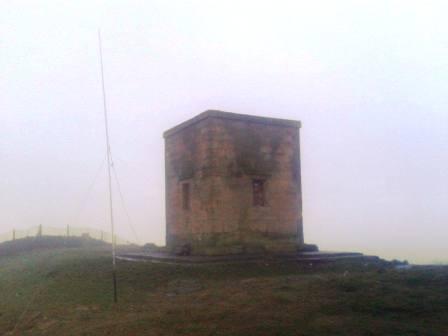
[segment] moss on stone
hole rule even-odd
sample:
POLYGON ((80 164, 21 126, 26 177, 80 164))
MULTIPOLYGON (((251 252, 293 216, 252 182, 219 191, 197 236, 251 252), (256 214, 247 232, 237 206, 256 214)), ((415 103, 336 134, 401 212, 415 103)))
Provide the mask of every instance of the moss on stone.
POLYGON ((241 172, 247 175, 272 175, 277 168, 277 162, 275 158, 275 154, 283 141, 283 135, 276 132, 270 132, 269 136, 267 137, 251 127, 243 128, 234 127, 233 125, 224 124, 227 132, 233 140, 236 157, 235 156, 237 166, 231 166, 231 171, 234 175, 236 174, 241 175, 241 172), (269 145, 271 149, 271 155, 267 158, 260 149, 265 145, 269 145))

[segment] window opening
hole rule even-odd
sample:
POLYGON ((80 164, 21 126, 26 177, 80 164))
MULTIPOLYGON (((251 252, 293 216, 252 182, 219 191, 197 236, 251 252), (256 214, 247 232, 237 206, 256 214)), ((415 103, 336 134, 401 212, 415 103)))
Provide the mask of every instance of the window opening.
POLYGON ((265 206, 266 202, 265 201, 265 181, 260 179, 254 179, 252 180, 253 200, 253 205, 256 206, 265 206))
POLYGON ((188 183, 183 183, 182 186, 182 206, 184 210, 189 210, 190 208, 190 184, 188 183))

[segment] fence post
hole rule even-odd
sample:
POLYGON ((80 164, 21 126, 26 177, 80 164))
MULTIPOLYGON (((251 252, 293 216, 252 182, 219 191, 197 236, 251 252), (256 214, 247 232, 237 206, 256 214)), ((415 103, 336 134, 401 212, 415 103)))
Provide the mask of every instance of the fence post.
POLYGON ((103 236, 103 232, 101 229, 101 239, 100 237, 101 241, 104 241, 103 236))
POLYGON ((15 229, 13 229, 12 234, 12 240, 15 241, 16 239, 16 233, 15 229))
POLYGON ((70 231, 69 224, 67 224, 66 232, 66 236, 69 237, 70 235, 70 231))
POLYGON ((38 228, 38 231, 37 236, 41 237, 42 235, 42 224, 40 224, 38 228))

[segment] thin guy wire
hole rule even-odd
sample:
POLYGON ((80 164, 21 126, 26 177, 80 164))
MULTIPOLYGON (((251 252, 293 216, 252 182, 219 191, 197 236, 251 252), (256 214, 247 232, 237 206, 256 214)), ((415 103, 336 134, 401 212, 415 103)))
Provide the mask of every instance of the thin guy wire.
POLYGON ((140 245, 140 242, 137 234, 135 228, 134 230, 133 222, 130 217, 129 212, 126 206, 126 202, 124 201, 124 197, 122 192, 120 183, 118 177, 115 167, 115 165, 112 165, 112 170, 114 174, 115 179, 122 204, 123 208, 128 220, 128 222, 133 232, 135 238, 138 244, 139 243, 140 245))
POLYGON ((81 213, 84 208, 88 198, 92 191, 94 186, 100 175, 102 171, 104 165, 106 161, 107 156, 105 155, 99 167, 94 176, 94 177, 89 186, 86 193, 84 194, 85 196, 81 201, 76 214, 75 219, 75 224, 79 224, 79 218, 81 213))

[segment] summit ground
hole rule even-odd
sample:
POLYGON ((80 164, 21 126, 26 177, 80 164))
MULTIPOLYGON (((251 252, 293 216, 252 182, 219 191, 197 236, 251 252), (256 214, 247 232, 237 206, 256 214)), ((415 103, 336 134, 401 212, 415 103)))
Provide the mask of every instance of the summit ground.
POLYGON ((112 304, 111 264, 109 252, 103 247, 89 248, 63 248, 39 249, 8 256, 0 256, 0 335, 448 335, 448 266, 421 266, 401 270, 381 264, 346 261, 313 265, 292 262, 278 263, 260 262, 187 266, 144 262, 118 261, 119 304, 112 304))

